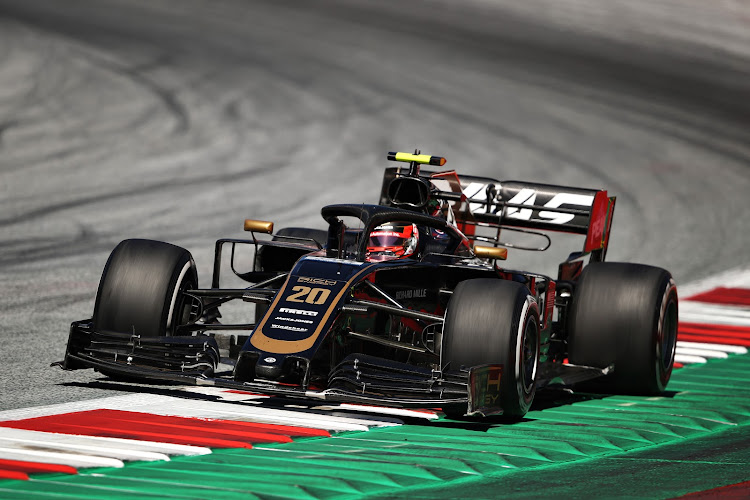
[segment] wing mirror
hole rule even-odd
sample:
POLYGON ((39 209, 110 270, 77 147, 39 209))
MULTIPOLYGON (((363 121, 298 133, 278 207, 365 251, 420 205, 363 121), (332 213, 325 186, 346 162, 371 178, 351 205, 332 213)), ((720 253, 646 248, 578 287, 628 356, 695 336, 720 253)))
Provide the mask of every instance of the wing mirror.
POLYGON ((507 248, 494 247, 482 246, 478 245, 474 247, 474 253, 476 257, 480 258, 484 258, 496 260, 507 260, 507 248))
POLYGON ((272 234, 274 227, 274 223, 269 221, 265 221, 249 219, 245 219, 244 224, 244 230, 247 231, 262 233, 272 234))

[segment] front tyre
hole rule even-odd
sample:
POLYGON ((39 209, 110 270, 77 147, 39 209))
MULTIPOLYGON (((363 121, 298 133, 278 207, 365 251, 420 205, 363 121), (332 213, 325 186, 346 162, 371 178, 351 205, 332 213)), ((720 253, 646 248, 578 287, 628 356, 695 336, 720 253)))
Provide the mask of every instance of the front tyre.
POLYGON ((676 286, 669 272, 660 268, 632 263, 591 263, 582 273, 574 294, 569 317, 568 353, 571 363, 604 368, 614 363, 614 373, 610 378, 611 384, 616 391, 629 394, 658 395, 665 390, 673 369, 677 337, 678 302, 676 286))
POLYGON ((95 303, 92 325, 95 332, 132 333, 145 336, 165 336, 174 335, 177 327, 194 319, 193 302, 183 291, 198 288, 198 276, 191 254, 183 248, 164 242, 139 239, 123 240, 112 252, 103 271, 95 303))
POLYGON ((527 287, 520 283, 495 279, 474 279, 462 282, 456 287, 448 305, 443 332, 443 343, 441 355, 441 367, 453 370, 466 369, 476 366, 490 364, 501 364, 503 368, 500 391, 500 403, 504 417, 519 418, 526 414, 535 396, 540 344, 540 330, 538 306, 527 287))

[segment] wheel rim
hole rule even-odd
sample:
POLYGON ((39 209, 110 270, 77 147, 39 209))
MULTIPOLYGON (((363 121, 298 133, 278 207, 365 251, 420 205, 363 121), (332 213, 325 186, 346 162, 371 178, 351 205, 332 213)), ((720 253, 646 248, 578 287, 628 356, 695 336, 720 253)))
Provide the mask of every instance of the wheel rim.
POLYGON ((676 345, 677 333, 677 306, 675 301, 669 301, 666 308, 662 329, 662 337, 660 345, 661 352, 659 358, 662 372, 666 372, 672 367, 676 345))
POLYGON ((188 261, 185 265, 180 273, 173 297, 167 320, 167 335, 176 335, 177 328, 182 325, 186 324, 197 319, 199 307, 194 297, 185 294, 185 291, 197 288, 197 278, 192 261, 188 261))
POLYGON ((171 330, 176 331, 178 327, 192 322, 196 320, 198 315, 198 307, 195 299, 191 296, 184 294, 184 291, 196 288, 196 286, 192 281, 186 280, 183 286, 180 287, 180 291, 177 302, 175 320, 175 321, 171 330))
POLYGON ((528 394, 532 391, 536 378, 538 353, 537 332, 538 326, 531 316, 526 323, 526 327, 524 328, 520 361, 521 365, 521 380, 523 385, 524 393, 528 394))

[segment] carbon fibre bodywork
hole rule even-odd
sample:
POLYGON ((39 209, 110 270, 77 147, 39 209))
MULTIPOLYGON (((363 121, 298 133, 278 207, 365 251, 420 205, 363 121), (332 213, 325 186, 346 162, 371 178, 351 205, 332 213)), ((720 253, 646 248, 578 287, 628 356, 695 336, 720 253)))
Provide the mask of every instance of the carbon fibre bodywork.
MULTIPOLYGON (((496 404, 500 378, 509 376, 501 362, 459 367, 442 357, 443 327, 453 291, 466 280, 498 279, 521 283, 539 312, 538 337, 532 375, 535 388, 557 383, 569 384, 607 374, 611 367, 574 366, 566 363, 565 311, 584 257, 600 262, 606 253, 614 199, 599 191, 517 183, 501 188, 499 182, 477 177, 460 178, 455 172, 425 173, 386 169, 381 205, 331 205, 321 209, 329 229, 319 239, 278 234, 274 238, 224 239, 217 241, 211 288, 180 291, 195 313, 166 336, 147 331, 117 332, 98 331, 91 319, 72 323, 65 359, 58 364, 65 369, 94 368, 106 374, 131 378, 245 389, 286 396, 409 407, 440 407, 454 414, 479 415, 503 414, 503 406, 496 404), (470 241, 501 245, 500 230, 510 226, 586 234, 585 248, 561 264, 558 278, 529 272, 504 269, 474 252, 470 241), (370 262, 367 253, 367 237, 377 226, 394 221, 415 223, 419 228, 421 244, 411 258, 370 262), (394 206, 394 196, 404 196, 391 186, 400 176, 430 185, 428 197, 443 201, 443 213, 433 217, 417 207, 394 206), (238 324, 221 324, 219 307, 230 300, 256 304, 255 321, 238 324), (228 248, 232 272, 251 286, 237 289, 221 288, 222 262, 228 248), (254 257, 252 271, 238 271, 235 260, 238 249, 251 247, 254 257), (221 348, 218 341, 229 335, 230 345, 221 348), (488 228, 496 233, 493 237, 480 234, 488 228), (347 226, 347 218, 358 222, 347 226)), ((269 224, 250 220, 245 226, 252 231, 271 232, 269 224)))

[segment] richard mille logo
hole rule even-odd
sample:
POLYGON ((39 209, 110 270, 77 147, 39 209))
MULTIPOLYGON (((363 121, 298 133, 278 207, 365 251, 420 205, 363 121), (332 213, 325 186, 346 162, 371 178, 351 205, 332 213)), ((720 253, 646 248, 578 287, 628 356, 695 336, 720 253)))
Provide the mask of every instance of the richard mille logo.
POLYGON ((414 289, 412 290, 407 290, 397 291, 395 294, 395 298, 398 300, 402 299, 421 298, 427 298, 427 289, 414 289))

